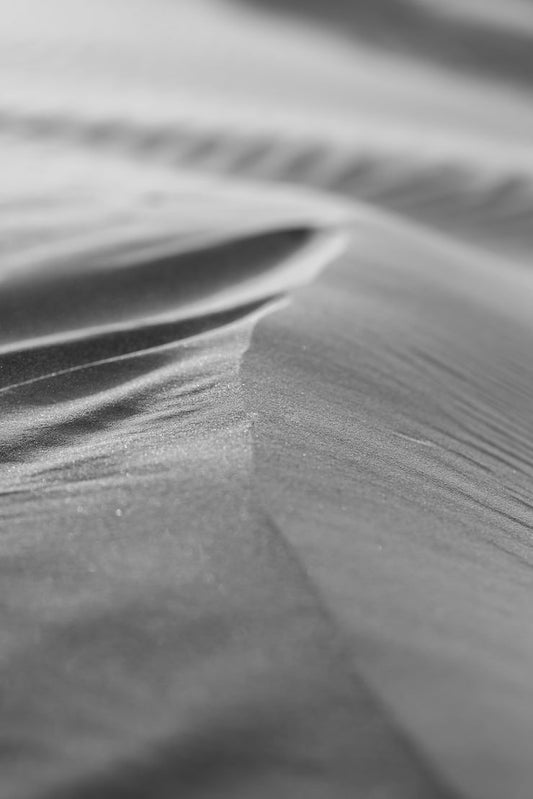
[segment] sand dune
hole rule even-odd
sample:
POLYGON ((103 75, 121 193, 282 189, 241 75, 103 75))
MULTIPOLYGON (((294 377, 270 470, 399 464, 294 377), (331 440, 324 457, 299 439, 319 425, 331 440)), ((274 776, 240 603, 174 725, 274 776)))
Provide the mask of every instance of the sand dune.
POLYGON ((533 461, 531 277, 515 267, 501 268, 417 231, 383 219, 355 232, 352 250, 311 287, 298 293, 291 307, 259 322, 242 371, 251 406, 258 414, 255 430, 258 495, 301 558, 351 644, 354 666, 458 795, 477 797, 528 797, 533 779, 529 754, 532 731, 531 536, 533 521, 533 461), (261 375, 275 374, 276 391, 264 392, 261 375))
MULTIPOLYGON (((3 354, 2 509, 3 631, 2 704, 3 766, 0 780, 5 796, 164 796, 176 791, 190 796, 343 796, 375 794, 377 786, 384 795, 448 795, 432 772, 416 757, 360 678, 347 667, 345 644, 290 548, 257 498, 250 414, 244 401, 239 366, 257 316, 270 309, 262 304, 192 321, 66 341, 3 354)), ((211 252, 196 264, 212 272, 211 252)), ((241 254, 250 267, 250 249, 245 246, 241 254)))
POLYGON ((533 445, 532 190, 529 6, 514 0, 505 14, 490 4, 375 3, 329 4, 326 26, 322 8, 283 3, 286 19, 258 12, 254 4, 195 3, 97 2, 23 0, 5 10, 0 36, 1 100, 0 428, 0 795, 7 799, 225 797, 530 799, 533 783, 531 560, 533 445))

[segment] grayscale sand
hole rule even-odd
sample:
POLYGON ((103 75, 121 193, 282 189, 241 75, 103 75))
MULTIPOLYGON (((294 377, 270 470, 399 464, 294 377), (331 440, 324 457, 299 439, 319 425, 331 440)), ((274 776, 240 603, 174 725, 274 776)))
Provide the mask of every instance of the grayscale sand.
POLYGON ((46 14, 34 0, 19 0, 0 32, 0 219, 0 799, 360 799, 529 799, 533 794, 533 648, 531 554, 533 519, 533 272, 531 268, 533 188, 528 60, 520 43, 532 36, 526 2, 513 0, 507 13, 471 2, 437 11, 429 1, 404 4, 393 47, 375 15, 354 3, 355 23, 371 37, 362 43, 344 17, 324 21, 288 2, 286 18, 209 0, 193 4, 131 2, 125 19, 124 3, 51 0, 46 14), (411 52, 411 19, 440 43, 430 58, 427 42, 411 52), (499 41, 517 52, 500 65, 491 57, 499 41), (460 48, 484 41, 481 62, 460 48), (458 33, 450 50, 443 33, 458 33))
POLYGON ((243 380, 257 418, 254 427, 256 477, 260 499, 303 562, 351 649, 353 666, 415 746, 462 797, 528 797, 533 781, 531 749, 533 715, 531 565, 533 447, 531 274, 446 245, 414 229, 384 222, 356 232, 351 251, 308 288, 296 293, 291 306, 260 321, 244 360, 243 380), (271 390, 266 390, 261 376, 269 374, 271 390))

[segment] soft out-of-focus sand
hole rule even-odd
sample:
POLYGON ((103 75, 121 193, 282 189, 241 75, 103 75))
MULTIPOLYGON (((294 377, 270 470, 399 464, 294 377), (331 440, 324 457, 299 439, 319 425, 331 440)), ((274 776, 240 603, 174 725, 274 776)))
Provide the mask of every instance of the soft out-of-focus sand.
POLYGON ((0 599, 0 795, 9 799, 220 797, 310 797, 530 799, 533 788, 533 654, 531 560, 533 442, 531 301, 532 115, 512 69, 482 79, 470 62, 420 69, 420 60, 360 44, 221 5, 133 2, 127 16, 120 0, 85 5, 54 0, 46 7, 23 0, 5 13, 2 42, 2 255, 0 294, 0 599))

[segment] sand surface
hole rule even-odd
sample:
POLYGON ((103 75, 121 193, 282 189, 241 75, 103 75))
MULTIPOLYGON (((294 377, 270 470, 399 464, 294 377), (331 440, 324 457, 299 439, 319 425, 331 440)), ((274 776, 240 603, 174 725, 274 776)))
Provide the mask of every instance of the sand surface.
POLYGON ((147 2, 80 2, 22 0, 5 12, 0 38, 1 247, 0 282, 0 796, 7 799, 194 798, 530 799, 533 792, 533 631, 531 563, 533 446, 532 126, 528 57, 530 5, 514 0, 507 14, 471 1, 439 12, 429 0, 404 4, 394 43, 375 15, 353 3, 352 15, 324 20, 290 2, 279 17, 240 4, 147 2), (435 50, 409 48, 415 28, 440 41, 435 50), (499 41, 518 49, 502 68, 491 56, 499 41), (475 41, 484 41, 481 60, 456 55, 475 41))

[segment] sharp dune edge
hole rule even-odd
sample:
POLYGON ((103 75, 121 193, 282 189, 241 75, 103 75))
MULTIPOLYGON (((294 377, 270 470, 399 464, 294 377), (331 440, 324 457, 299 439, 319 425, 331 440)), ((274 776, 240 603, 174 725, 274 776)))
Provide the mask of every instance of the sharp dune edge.
MULTIPOLYGON (((219 3, 160 4, 158 16, 140 0, 132 3, 127 27, 122 2, 95 3, 90 19, 78 2, 52 1, 49 22, 33 1, 6 10, 1 52, 5 90, 0 111, 2 248, 0 272, 0 597, 0 796, 12 799, 299 797, 530 799, 533 783, 533 652, 531 563, 533 446, 532 186, 529 160, 533 118, 524 102, 524 53, 490 85, 466 58, 450 68, 442 46, 419 78, 400 35, 393 53, 379 51, 381 36, 357 49, 337 47, 332 36, 219 3), (309 86, 325 95, 321 122, 309 86), (212 48, 208 60, 195 51, 195 37, 212 48), (262 133, 246 113, 262 107, 262 133), (274 66, 268 57, 274 41, 279 55, 274 66)), ((486 12, 495 36, 501 21, 471 2, 465 41, 486 12)), ((463 25, 455 3, 452 24, 463 25)), ((521 20, 526 4, 512 4, 521 20)))

